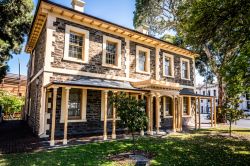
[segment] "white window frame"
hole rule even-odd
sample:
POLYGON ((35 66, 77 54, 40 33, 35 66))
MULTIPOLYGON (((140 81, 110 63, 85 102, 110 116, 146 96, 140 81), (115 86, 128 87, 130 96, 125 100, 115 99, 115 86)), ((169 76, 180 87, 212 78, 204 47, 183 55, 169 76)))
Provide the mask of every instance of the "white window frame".
MULTIPOLYGON (((173 117, 173 116, 169 114, 168 116, 166 113, 166 99, 167 97, 171 98, 171 102, 172 102, 173 98, 168 96, 163 96, 163 114, 164 118, 168 118, 173 117)), ((174 110, 169 110, 172 111, 174 110)), ((171 104, 173 103, 169 103, 171 104)), ((172 108, 171 107, 171 109, 172 109, 172 108)))
POLYGON ((174 68, 174 56, 166 53, 163 53, 163 76, 167 77, 171 77, 174 78, 175 77, 174 68), (166 58, 170 58, 171 68, 171 74, 173 75, 166 75, 165 70, 165 60, 166 58))
MULTIPOLYGON (((87 121, 86 117, 87 99, 87 89, 80 89, 82 90, 81 103, 81 118, 79 119, 68 119, 68 122, 85 122, 87 121)), ((61 110, 60 123, 64 123, 64 112, 65 108, 66 96, 66 92, 65 88, 62 88, 61 106, 61 110)), ((70 89, 69 92, 70 94, 70 89)))
POLYGON ((64 55, 63 60, 71 61, 76 62, 84 63, 88 63, 89 51, 89 31, 79 28, 68 25, 66 25, 65 34, 65 38, 64 51, 64 55), (74 57, 69 57, 69 48, 70 32, 72 31, 81 34, 84 36, 84 41, 83 50, 82 50, 84 55, 83 59, 73 58, 74 57))
POLYGON ((136 71, 137 73, 150 74, 150 49, 144 47, 138 46, 136 46, 136 71), (139 68, 139 51, 147 52, 146 53, 146 71, 141 71, 139 68))
POLYGON ((104 35, 103 38, 103 47, 102 66, 114 68, 119 69, 121 69, 121 40, 107 36, 104 35), (106 61, 106 48, 107 42, 112 42, 117 44, 117 50, 116 65, 111 64, 107 64, 106 61))
POLYGON ((180 61, 181 61, 180 66, 181 71, 180 69, 181 79, 186 80, 190 80, 190 60, 183 58, 181 58, 180 61), (188 78, 184 78, 182 72, 182 62, 187 62, 188 66, 187 64, 188 75, 188 78))

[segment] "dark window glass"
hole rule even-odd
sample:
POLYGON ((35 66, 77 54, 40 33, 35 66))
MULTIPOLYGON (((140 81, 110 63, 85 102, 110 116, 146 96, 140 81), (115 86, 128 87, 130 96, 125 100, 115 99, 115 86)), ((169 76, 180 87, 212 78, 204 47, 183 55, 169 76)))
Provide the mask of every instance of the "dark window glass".
POLYGON ((187 114, 188 110, 188 102, 187 97, 183 97, 183 114, 187 114))
POLYGON ((70 89, 69 94, 69 99, 68 114, 68 118, 71 119, 75 119, 80 118, 81 114, 81 104, 82 90, 80 89, 76 89, 72 88, 74 89, 70 89))
POLYGON ((83 55, 82 57, 83 47, 83 35, 78 34, 73 32, 70 32, 69 50, 69 57, 80 59, 82 59, 83 55))
POLYGON ((188 79, 188 62, 182 62, 182 77, 186 79, 188 79))
POLYGON ((117 43, 109 42, 107 42, 106 47, 106 63, 109 64, 116 65, 117 48, 117 43))
POLYGON ((139 51, 139 70, 142 71, 146 71, 146 52, 142 51, 139 51))

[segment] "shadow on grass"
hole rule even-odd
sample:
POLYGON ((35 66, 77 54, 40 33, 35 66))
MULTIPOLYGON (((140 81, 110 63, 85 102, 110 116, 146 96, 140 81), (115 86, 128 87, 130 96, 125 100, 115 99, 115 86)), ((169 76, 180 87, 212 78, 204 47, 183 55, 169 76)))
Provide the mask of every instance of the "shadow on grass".
MULTIPOLYGON (((246 141, 218 136, 214 136, 203 134, 187 134, 185 135, 176 135, 165 138, 139 138, 137 142, 137 149, 140 150, 153 153, 156 155, 153 159, 151 165, 250 165, 250 142, 246 141)), ((132 147, 131 141, 127 140, 119 141, 100 143, 94 143, 72 147, 43 152, 22 154, 0 156, 0 165, 76 165, 109 165, 113 161, 108 161, 108 156, 125 152, 130 151, 132 147)))

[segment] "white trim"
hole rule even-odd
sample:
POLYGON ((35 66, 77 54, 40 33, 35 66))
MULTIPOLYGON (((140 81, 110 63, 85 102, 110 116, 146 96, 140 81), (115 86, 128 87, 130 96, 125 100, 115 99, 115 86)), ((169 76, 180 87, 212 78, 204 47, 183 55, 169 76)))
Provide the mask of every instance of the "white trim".
POLYGON ((125 48, 125 65, 126 67, 125 68, 126 78, 129 78, 130 62, 130 41, 127 37, 125 40, 126 45, 125 48))
POLYGON ((180 66, 180 68, 181 70, 180 69, 181 79, 186 80, 190 80, 190 60, 185 58, 180 58, 180 63, 181 61, 180 66), (183 78, 182 71, 182 64, 183 60, 185 62, 187 62, 188 66, 187 65, 188 74, 188 78, 183 78))
POLYGON ((168 77, 174 78, 175 77, 174 68, 174 56, 170 54, 164 53, 163 54, 163 69, 162 67, 163 71, 163 76, 168 77), (166 57, 170 58, 170 61, 171 65, 170 63, 171 67, 171 75, 166 75, 165 70, 165 59, 166 57))
POLYGON ((121 69, 121 40, 107 36, 104 35, 103 38, 103 47, 102 62, 102 66, 114 68, 121 69), (117 44, 117 50, 116 65, 108 64, 106 62, 106 47, 107 41, 112 42, 117 44))
POLYGON ((150 49, 144 47, 138 46, 136 46, 136 72, 144 74, 150 74, 150 49), (146 66, 145 70, 147 71, 141 71, 139 68, 139 51, 147 52, 146 53, 146 66))
POLYGON ((154 48, 156 49, 155 54, 156 54, 155 57, 155 71, 156 75, 155 73, 155 79, 158 80, 159 80, 160 76, 159 70, 160 72, 160 65, 159 67, 160 61, 160 54, 159 56, 160 51, 159 47, 154 48))
MULTIPOLYGON (((87 121, 86 116, 87 99, 87 89, 81 89, 82 91, 81 109, 81 119, 76 119, 72 120, 68 119, 68 122, 85 122, 87 121)), ((66 98, 66 93, 65 88, 62 88, 61 104, 61 108, 60 123, 64 123, 65 102, 66 98)), ((70 94, 70 91, 69 92, 70 94)))
POLYGON ((66 25, 65 34, 65 38, 64 51, 64 55, 63 60, 74 61, 72 62, 88 63, 89 51, 89 31, 79 28, 68 25, 66 25), (83 59, 79 59, 71 57, 69 57, 69 45, 70 31, 72 31, 83 35, 84 37, 84 47, 83 45, 84 54, 83 52, 84 56, 83 59))

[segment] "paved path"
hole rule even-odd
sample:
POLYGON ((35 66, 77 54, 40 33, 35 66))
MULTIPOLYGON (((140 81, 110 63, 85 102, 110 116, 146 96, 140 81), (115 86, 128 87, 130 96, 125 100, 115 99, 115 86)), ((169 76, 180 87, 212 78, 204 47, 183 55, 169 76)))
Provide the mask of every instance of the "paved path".
POLYGON ((233 126, 241 128, 250 128, 250 118, 245 118, 247 119, 242 119, 236 122, 237 123, 233 125, 233 126))
POLYGON ((33 135, 30 129, 27 124, 23 121, 19 120, 14 120, 12 121, 5 121, 2 123, 0 123, 0 154, 13 153, 30 152, 40 150, 42 146, 41 144, 41 140, 37 137, 33 135))

